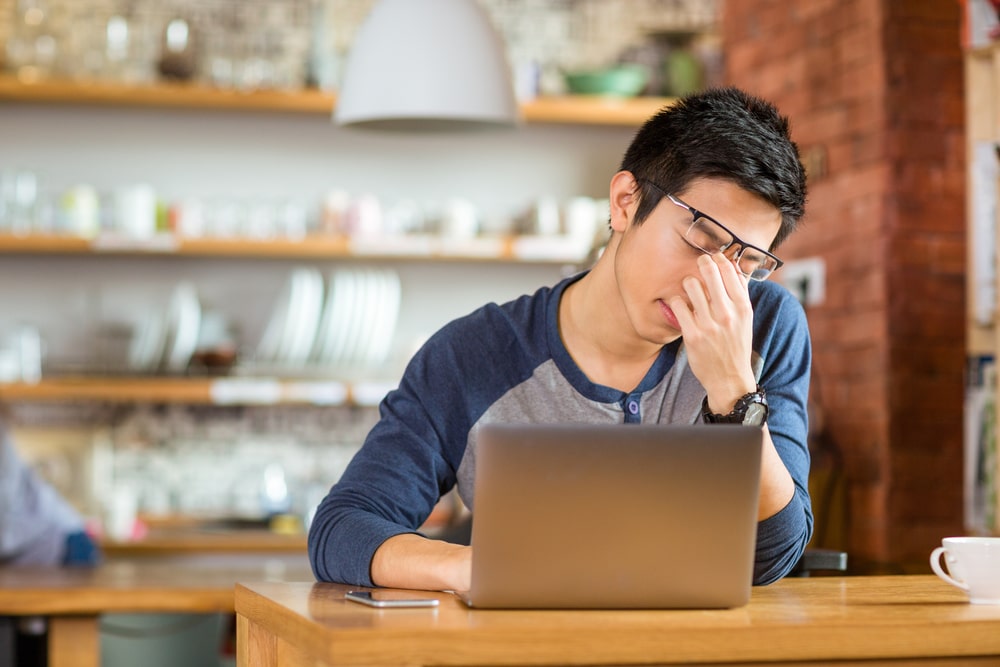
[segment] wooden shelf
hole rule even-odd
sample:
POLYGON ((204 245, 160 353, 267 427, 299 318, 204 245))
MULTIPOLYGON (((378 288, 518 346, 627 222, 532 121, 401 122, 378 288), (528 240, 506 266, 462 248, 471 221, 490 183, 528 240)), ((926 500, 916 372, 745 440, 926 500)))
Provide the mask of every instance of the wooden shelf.
POLYGON ((100 378, 68 377, 62 378, 45 379, 37 383, 18 383, 0 384, 0 401, 32 401, 47 402, 70 401, 137 402, 153 402, 211 404, 211 380, 198 378, 100 378))
POLYGON ((0 253, 5 254, 86 254, 93 252, 92 243, 89 239, 74 236, 41 234, 21 235, 15 235, 7 233, 0 233, 0 253))
POLYGON ((594 96, 564 96, 560 97, 543 97, 522 104, 521 108, 524 121, 531 123, 547 123, 639 126, 655 113, 674 102, 673 98, 649 97, 621 98, 594 96))
MULTIPOLYGON (((198 84, 162 82, 146 85, 132 85, 103 81, 44 80, 36 82, 24 82, 10 75, 0 75, 0 100, 8 102, 168 108, 204 110, 256 111, 331 115, 337 98, 334 94, 311 89, 243 91, 220 89, 198 84)), ((560 96, 539 98, 521 104, 522 117, 526 123, 551 123, 638 126, 656 111, 673 102, 671 98, 654 97, 620 98, 593 96, 560 96)))
POLYGON ((42 80, 35 82, 23 82, 10 75, 0 75, 0 100, 31 103, 76 104, 216 110, 265 111, 313 114, 332 113, 335 97, 331 94, 309 89, 289 91, 267 90, 242 91, 221 89, 197 84, 162 82, 146 85, 133 85, 104 81, 42 80))
POLYGON ((348 383, 332 380, 258 378, 246 377, 197 378, 193 377, 150 377, 75 376, 44 378, 36 383, 0 383, 0 402, 94 402, 117 403, 160 403, 206 405, 312 405, 317 406, 350 405, 368 406, 377 404, 395 383, 375 381, 348 383))
POLYGON ((568 243, 561 237, 524 237, 482 238, 454 241, 434 236, 405 236, 365 239, 353 239, 348 237, 316 235, 301 240, 281 239, 260 240, 233 238, 185 238, 163 233, 148 239, 134 239, 115 236, 101 236, 91 239, 68 235, 34 234, 24 236, 0 233, 0 255, 38 254, 45 255, 94 255, 196 257, 325 260, 376 260, 442 262, 558 263, 578 263, 584 259, 582 249, 568 243))
POLYGON ((333 236, 315 236, 300 240, 263 240, 204 238, 186 238, 163 234, 147 239, 132 239, 112 236, 100 237, 92 239, 69 235, 43 234, 17 235, 0 233, 0 254, 140 255, 201 256, 265 258, 343 258, 351 256, 349 238, 333 236))

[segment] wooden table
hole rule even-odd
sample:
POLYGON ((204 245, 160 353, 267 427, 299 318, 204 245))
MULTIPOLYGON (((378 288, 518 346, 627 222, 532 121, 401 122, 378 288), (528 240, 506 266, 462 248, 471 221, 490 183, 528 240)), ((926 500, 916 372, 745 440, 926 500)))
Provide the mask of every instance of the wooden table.
POLYGON ((103 540, 100 545, 102 552, 110 559, 215 554, 225 553, 262 555, 267 554, 307 554, 307 537, 303 534, 283 535, 264 530, 218 531, 183 529, 155 529, 139 540, 117 541, 103 540))
POLYGON ((111 560, 93 569, 8 567, 0 569, 0 616, 49 616, 48 650, 50 667, 100 667, 99 617, 103 613, 157 612, 162 613, 199 613, 232 612, 234 608, 234 588, 237 581, 284 580, 312 580, 306 554, 294 556, 269 556, 235 554, 173 558, 146 558, 131 560, 111 560))
POLYGON ((767 587, 755 588, 749 605, 732 610, 616 611, 497 611, 469 610, 450 594, 435 594, 442 602, 436 609, 377 610, 342 600, 346 587, 332 584, 298 583, 238 584, 236 591, 238 667, 446 665, 624 665, 680 663, 751 664, 782 662, 789 664, 828 664, 832 661, 870 660, 865 664, 1000 664, 1000 606, 969 605, 962 593, 931 575, 890 576, 787 579, 767 587))

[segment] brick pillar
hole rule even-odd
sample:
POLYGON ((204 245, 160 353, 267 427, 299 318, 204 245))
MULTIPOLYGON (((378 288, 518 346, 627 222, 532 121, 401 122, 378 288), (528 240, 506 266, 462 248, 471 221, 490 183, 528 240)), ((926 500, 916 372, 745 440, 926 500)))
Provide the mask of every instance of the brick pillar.
MULTIPOLYGON (((962 62, 959 38, 960 7, 956 1, 935 0, 727 0, 722 18, 727 81, 772 100, 792 119, 792 132, 810 170, 810 192, 804 224, 779 251, 783 258, 823 257, 827 266, 825 302, 807 309, 815 351, 813 398, 822 411, 825 434, 843 479, 843 524, 828 533, 827 546, 846 548, 859 568, 926 567, 926 557, 943 536, 962 532, 962 417, 965 309, 964 302, 965 224, 962 62)), ((817 504, 818 521, 838 515, 838 508, 817 504)))

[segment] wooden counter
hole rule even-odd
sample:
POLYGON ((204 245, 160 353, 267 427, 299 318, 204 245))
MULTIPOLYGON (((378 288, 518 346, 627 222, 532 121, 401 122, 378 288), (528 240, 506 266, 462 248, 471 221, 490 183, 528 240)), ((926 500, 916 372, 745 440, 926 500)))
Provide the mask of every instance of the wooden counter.
POLYGON ((110 558, 156 557, 216 553, 249 553, 258 555, 275 554, 303 555, 307 553, 307 539, 305 534, 284 535, 265 530, 218 531, 185 529, 171 530, 154 530, 140 540, 120 541, 101 540, 101 550, 110 558))
POLYGON ((234 588, 237 581, 309 581, 313 579, 305 552, 294 556, 218 555, 177 558, 144 558, 132 560, 111 560, 94 569, 8 567, 0 568, 0 616, 49 616, 49 664, 53 667, 100 667, 99 616, 103 613, 124 612, 212 613, 234 611, 234 588))
POLYGON ((434 594, 442 600, 438 609, 376 610, 343 600, 344 586, 308 583, 266 583, 237 585, 236 600, 239 667, 447 665, 747 664, 782 662, 805 664, 866 660, 866 664, 951 664, 997 664, 1000 659, 1000 606, 969 605, 962 593, 931 575, 788 579, 767 587, 755 588, 750 603, 741 609, 705 611, 472 611, 449 594, 434 594))

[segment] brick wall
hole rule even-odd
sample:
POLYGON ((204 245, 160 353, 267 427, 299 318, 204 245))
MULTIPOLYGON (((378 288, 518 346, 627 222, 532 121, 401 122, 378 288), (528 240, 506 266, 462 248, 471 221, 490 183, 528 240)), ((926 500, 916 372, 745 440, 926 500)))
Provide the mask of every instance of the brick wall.
POLYGON ((804 226, 780 249, 782 258, 824 257, 827 269, 826 301, 807 310, 815 349, 813 398, 822 411, 823 437, 817 437, 817 471, 841 482, 840 506, 824 506, 817 497, 818 522, 836 520, 823 535, 827 546, 846 548, 859 568, 917 568, 943 536, 962 532, 962 414, 965 310, 964 159, 962 68, 959 38, 960 6, 952 0, 727 0, 722 18, 727 81, 774 100, 792 119, 792 132, 810 167, 810 194, 804 226))

